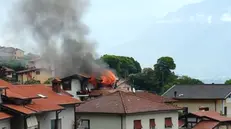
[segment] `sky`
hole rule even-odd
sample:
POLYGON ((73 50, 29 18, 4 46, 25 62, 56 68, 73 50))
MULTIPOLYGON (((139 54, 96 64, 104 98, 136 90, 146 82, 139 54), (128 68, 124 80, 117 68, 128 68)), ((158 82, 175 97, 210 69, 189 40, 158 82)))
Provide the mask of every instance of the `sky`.
MULTIPOLYGON (((89 36, 98 42, 97 50, 100 55, 105 54, 113 54, 133 57, 140 62, 142 67, 151 67, 155 64, 157 59, 162 56, 169 56, 173 57, 177 66, 175 72, 180 75, 186 75, 201 79, 206 82, 221 82, 231 77, 231 62, 230 58, 231 52, 228 48, 231 48, 231 40, 229 35, 231 32, 231 0, 165 0, 91 0, 90 5, 83 20, 85 24, 87 24, 91 32, 89 36)), ((0 30, 1 34, 0 39, 0 45, 13 46, 10 40, 6 40, 9 33, 5 32, 7 22, 13 0, 0 0, 0 14, 1 18, 0 23, 0 30)), ((23 48, 27 51, 34 51, 34 49, 27 48, 27 45, 19 45, 15 47, 23 48)))

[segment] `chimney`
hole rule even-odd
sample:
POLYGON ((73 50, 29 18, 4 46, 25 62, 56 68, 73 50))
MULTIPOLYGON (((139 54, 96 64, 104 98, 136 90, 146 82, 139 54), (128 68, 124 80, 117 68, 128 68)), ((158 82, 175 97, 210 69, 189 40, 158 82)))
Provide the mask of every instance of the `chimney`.
POLYGON ((55 78, 52 82, 52 90, 57 93, 60 93, 61 91, 61 80, 59 78, 55 78))
POLYGON ((177 95, 177 91, 174 91, 174 96, 176 99, 177 95))

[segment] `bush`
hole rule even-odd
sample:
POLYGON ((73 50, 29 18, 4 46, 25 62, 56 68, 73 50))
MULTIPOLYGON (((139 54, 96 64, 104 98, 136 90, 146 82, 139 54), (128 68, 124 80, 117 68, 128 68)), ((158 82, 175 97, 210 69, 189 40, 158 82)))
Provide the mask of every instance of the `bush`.
POLYGON ((33 80, 29 80, 24 83, 25 84, 40 84, 42 83, 38 80, 37 80, 31 79, 33 80))
POLYGON ((52 84, 52 82, 53 78, 47 78, 49 79, 45 81, 44 84, 52 84))

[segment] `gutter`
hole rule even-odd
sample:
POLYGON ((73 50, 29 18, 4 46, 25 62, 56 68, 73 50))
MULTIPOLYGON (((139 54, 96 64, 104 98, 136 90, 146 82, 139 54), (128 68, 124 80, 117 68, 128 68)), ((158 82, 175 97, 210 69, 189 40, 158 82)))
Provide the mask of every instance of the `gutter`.
POLYGON ((123 115, 121 115, 121 129, 123 129, 123 115))
POLYGON ((55 128, 53 129, 59 129, 58 126, 59 114, 60 113, 63 111, 61 109, 60 111, 56 111, 56 115, 55 124, 55 128))

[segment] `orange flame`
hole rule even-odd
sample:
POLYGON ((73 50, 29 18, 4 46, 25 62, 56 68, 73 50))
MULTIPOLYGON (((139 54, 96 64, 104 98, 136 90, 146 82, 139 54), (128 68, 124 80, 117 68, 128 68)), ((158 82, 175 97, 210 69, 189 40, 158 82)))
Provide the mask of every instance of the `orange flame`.
MULTIPOLYGON (((116 81, 116 77, 112 71, 108 70, 104 70, 104 72, 103 70, 100 77, 101 81, 101 85, 102 84, 105 86, 112 86, 116 81)), ((89 82, 95 86, 96 88, 97 86, 97 80, 95 76, 91 76, 91 79, 90 77, 89 82)))
POLYGON ((102 75, 101 77, 102 81, 101 83, 107 85, 111 85, 115 83, 116 79, 116 77, 113 72, 109 70, 105 70, 102 75))

